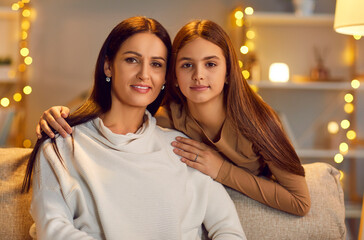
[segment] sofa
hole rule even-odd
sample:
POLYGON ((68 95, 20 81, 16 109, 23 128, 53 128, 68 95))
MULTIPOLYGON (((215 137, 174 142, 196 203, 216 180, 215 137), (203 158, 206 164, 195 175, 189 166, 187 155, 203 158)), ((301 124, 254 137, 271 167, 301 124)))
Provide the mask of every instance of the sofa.
MULTIPOLYGON (((231 189, 227 188, 227 190, 235 204, 244 230, 248 239, 266 239, 275 240, 294 239, 298 240, 305 239, 345 239, 346 235, 344 202, 343 191, 339 180, 340 172, 330 165, 325 163, 313 163, 304 165, 308 185, 311 196, 312 205, 308 214, 303 217, 296 216, 273 209, 247 197, 240 193, 231 189)), ((0 148, 0 202, 1 206, 0 215, 0 239, 13 240, 24 240, 31 239, 29 235, 29 229, 33 222, 28 210, 30 203, 31 193, 21 194, 20 191, 27 161, 32 149, 18 148, 0 148)), ((206 234, 203 234, 202 239, 207 239, 206 234)))

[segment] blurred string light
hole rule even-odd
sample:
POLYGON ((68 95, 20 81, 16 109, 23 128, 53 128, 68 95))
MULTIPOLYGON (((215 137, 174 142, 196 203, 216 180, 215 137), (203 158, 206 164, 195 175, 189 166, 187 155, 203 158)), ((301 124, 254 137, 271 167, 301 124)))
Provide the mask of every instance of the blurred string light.
POLYGON ((353 35, 354 39, 356 40, 360 40, 362 36, 360 35, 353 35))
MULTIPOLYGON (((241 44, 240 49, 239 49, 241 54, 246 55, 250 52, 254 50, 255 46, 253 42, 248 40, 251 40, 255 38, 255 33, 253 30, 249 30, 247 29, 250 25, 249 26, 249 21, 246 21, 245 17, 251 15, 254 13, 254 9, 252 7, 248 7, 244 8, 238 7, 240 8, 235 9, 233 13, 235 24, 237 27, 242 28, 243 36, 243 41, 241 44)), ((251 75, 251 74, 247 68, 249 68, 248 63, 246 67, 244 62, 241 60, 239 60, 239 65, 242 74, 245 79, 249 79, 251 75)))
MULTIPOLYGON (((32 90, 31 86, 28 85, 24 86, 28 81, 26 73, 27 68, 33 63, 33 59, 31 56, 31 52, 28 46, 29 32, 31 25, 31 18, 34 17, 34 13, 30 6, 30 0, 23 0, 13 3, 11 6, 12 11, 18 12, 20 21, 19 42, 19 61, 15 71, 8 72, 10 77, 10 74, 12 78, 18 78, 16 81, 18 82, 17 87, 23 87, 22 91, 8 92, 9 96, 0 96, 0 106, 5 108, 13 105, 18 104, 24 100, 24 96, 31 94, 32 90)), ((25 139, 27 140, 23 140, 23 147, 31 147, 32 143, 29 139, 25 139)))
MULTIPOLYGON (((9 76, 14 77, 18 76, 19 78, 23 78, 20 82, 28 82, 24 79, 25 75, 24 74, 28 66, 33 63, 33 59, 30 55, 30 51, 28 47, 28 43, 29 31, 31 24, 30 18, 32 15, 32 11, 29 6, 30 0, 23 0, 12 4, 11 8, 13 11, 17 11, 20 15, 20 26, 21 30, 19 36, 19 45, 20 49, 19 52, 21 60, 17 68, 18 75, 15 71, 9 72, 9 76)), ((1 107, 8 107, 17 102, 21 102, 23 99, 22 93, 16 92, 18 93, 13 93, 13 97, 14 103, 9 98, 5 96, 1 97, 1 107)), ((26 86, 23 90, 23 94, 30 94, 32 91, 30 86, 26 86)))
MULTIPOLYGON (((356 139, 357 135, 355 129, 350 129, 351 125, 352 125, 350 121, 348 119, 344 119, 340 122, 340 126, 343 130, 347 130, 345 135, 347 140, 352 141, 356 139)), ((349 92, 344 95, 344 102, 345 100, 344 109, 345 113, 350 114, 354 113, 355 109, 355 107, 353 103, 355 101, 355 97, 354 92, 349 92)), ((350 149, 349 144, 345 142, 341 142, 339 146, 339 152, 341 153, 337 153, 334 157, 334 161, 337 163, 341 163, 344 159, 344 156, 347 154, 350 149)), ((352 89, 353 90, 357 89, 360 87, 360 83, 357 79, 353 79, 350 84, 352 89)), ((334 122, 330 122, 328 125, 328 131, 332 134, 337 131, 335 126, 335 131, 332 130, 334 122)), ((355 39, 359 40, 361 38, 354 36, 355 39)))

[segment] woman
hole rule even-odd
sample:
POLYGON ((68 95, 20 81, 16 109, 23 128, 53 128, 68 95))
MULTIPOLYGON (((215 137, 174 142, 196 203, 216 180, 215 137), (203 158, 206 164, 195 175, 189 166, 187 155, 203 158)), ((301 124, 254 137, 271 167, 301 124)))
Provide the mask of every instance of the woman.
MULTIPOLYGON (((210 20, 195 20, 185 25, 177 34, 173 42, 171 66, 167 77, 172 80, 167 83, 167 92, 164 107, 159 109, 156 116, 159 125, 166 127, 171 127, 183 132, 193 139, 179 138, 171 144, 176 148, 175 151, 187 165, 200 171, 210 176, 217 181, 239 191, 256 200, 271 207, 296 215, 303 216, 309 211, 311 203, 302 165, 294 149, 286 135, 275 112, 255 93, 251 89, 245 79, 241 75, 236 55, 229 37, 220 26, 210 20)), ((40 127, 52 137, 52 132, 48 127, 47 122, 63 136, 72 132, 62 117, 68 116, 69 109, 62 107, 54 107, 44 113, 36 132, 40 134, 40 127)))
POLYGON ((47 140, 45 136, 38 141, 30 158, 23 190, 29 189, 33 172, 33 194, 31 213, 35 221, 38 239, 194 239, 200 239, 199 234, 200 227, 203 222, 211 239, 246 239, 241 227, 234 205, 223 187, 209 177, 181 163, 178 156, 173 153, 173 147, 167 144, 181 134, 175 131, 157 127, 155 120, 146 109, 156 109, 160 106, 157 98, 164 86, 171 46, 168 32, 155 20, 143 17, 133 17, 125 20, 115 27, 104 42, 96 64, 94 86, 90 98, 67 120, 73 128, 72 136, 47 140))

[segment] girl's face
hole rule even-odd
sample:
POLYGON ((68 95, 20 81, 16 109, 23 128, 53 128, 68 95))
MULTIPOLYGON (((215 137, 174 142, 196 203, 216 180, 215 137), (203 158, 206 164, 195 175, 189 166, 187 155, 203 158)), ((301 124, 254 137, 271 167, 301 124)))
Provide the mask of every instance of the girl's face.
POLYGON ((186 98, 188 103, 198 104, 205 103, 214 103, 217 101, 223 101, 223 92, 224 84, 226 81, 226 61, 222 49, 218 46, 211 42, 202 38, 198 38, 188 43, 178 52, 176 62, 176 75, 178 84, 181 91, 186 98))
POLYGON ((165 78, 167 62, 167 49, 163 42, 158 37, 151 33, 137 33, 125 40, 118 51, 113 62, 110 65, 110 62, 106 61, 104 67, 105 75, 112 78, 111 87, 112 106, 124 106, 140 108, 145 108, 156 99, 161 90, 162 85, 165 83, 165 78))

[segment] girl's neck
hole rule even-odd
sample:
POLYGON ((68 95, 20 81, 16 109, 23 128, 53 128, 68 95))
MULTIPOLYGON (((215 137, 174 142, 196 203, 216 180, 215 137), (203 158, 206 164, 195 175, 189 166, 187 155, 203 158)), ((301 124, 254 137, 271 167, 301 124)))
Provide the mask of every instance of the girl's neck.
POLYGON ((103 120, 104 125, 108 128, 114 133, 119 134, 135 133, 142 125, 144 120, 145 108, 125 107, 118 107, 112 106, 110 110, 104 114, 99 117, 103 120))
POLYGON ((187 102, 189 112, 193 118, 197 121, 208 137, 214 141, 219 138, 221 129, 226 117, 226 110, 224 104, 222 94, 220 98, 216 101, 196 104, 196 103, 187 102))

